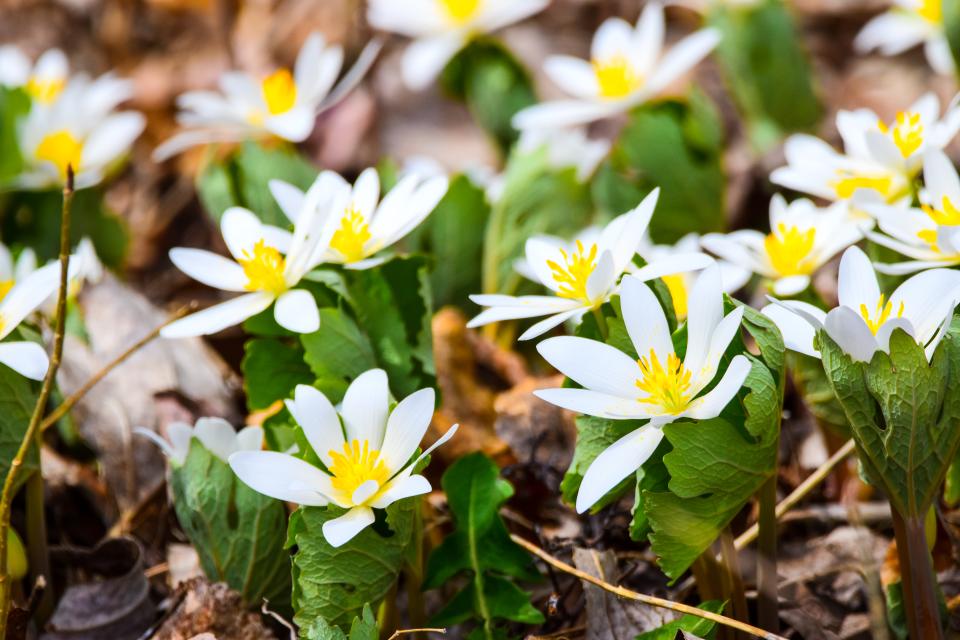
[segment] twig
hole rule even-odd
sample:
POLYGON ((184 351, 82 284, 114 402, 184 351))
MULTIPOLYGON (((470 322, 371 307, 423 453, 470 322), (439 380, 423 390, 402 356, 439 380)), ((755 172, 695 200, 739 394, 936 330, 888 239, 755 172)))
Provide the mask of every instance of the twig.
POLYGON ((67 398, 41 422, 41 430, 45 430, 54 424, 76 405, 89 391, 101 381, 114 369, 158 336, 162 329, 173 322, 183 317, 195 307, 196 303, 190 303, 178 309, 166 320, 115 358, 87 380, 83 385, 67 398))
MULTIPOLYGON (((775 515, 778 520, 788 511, 798 504, 806 495, 829 475, 838 464, 854 451, 855 447, 854 440, 849 440, 824 463, 809 476, 792 492, 776 505, 775 515)), ((735 540, 735 546, 739 551, 752 543, 757 538, 759 529, 758 524, 754 524, 735 540)))
POLYGON ((59 254, 60 268, 60 279, 57 297, 54 345, 48 369, 44 378, 39 396, 25 434, 11 464, 0 495, 0 637, 6 637, 7 623, 10 605, 11 580, 7 570, 7 540, 15 482, 30 448, 38 438, 40 424, 62 357, 65 329, 66 303, 69 276, 70 244, 69 233, 71 208, 74 191, 73 180, 74 176, 72 167, 68 164, 66 180, 63 191, 59 254))
POLYGON ((397 630, 390 636, 388 640, 394 640, 403 635, 407 635, 417 633, 435 633, 446 634, 446 628, 418 628, 414 629, 397 630))
POLYGON ((767 640, 787 640, 781 636, 719 614, 714 613, 688 605, 640 593, 618 586, 613 585, 586 573, 552 556, 542 549, 516 534, 510 534, 511 540, 545 562, 562 571, 568 573, 605 590, 621 597, 641 602, 649 605, 699 617, 749 634, 767 640))

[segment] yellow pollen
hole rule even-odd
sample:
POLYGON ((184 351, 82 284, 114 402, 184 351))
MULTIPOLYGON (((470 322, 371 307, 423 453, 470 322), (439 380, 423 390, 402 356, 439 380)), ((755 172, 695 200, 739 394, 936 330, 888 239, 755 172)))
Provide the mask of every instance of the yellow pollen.
POLYGON ((348 208, 343 215, 340 226, 333 235, 330 242, 330 247, 338 252, 347 263, 356 262, 363 259, 371 253, 367 247, 367 243, 372 237, 368 226, 362 214, 353 208, 348 208))
POLYGON ((13 279, 7 280, 0 280, 0 301, 2 301, 13 287, 15 283, 13 279))
POLYGON ((882 133, 891 135, 894 142, 903 157, 907 158, 917 152, 924 142, 924 128, 920 120, 920 115, 916 113, 901 112, 897 114, 895 121, 890 128, 882 121, 878 123, 878 128, 882 133))
POLYGON ((332 449, 327 454, 333 459, 329 469, 332 476, 331 483, 346 499, 350 499, 358 487, 369 480, 375 480, 381 489, 389 479, 390 473, 380 456, 380 451, 370 448, 369 440, 360 441, 356 439, 349 443, 344 443, 342 453, 332 449))
POLYGON ((39 78, 34 76, 30 77, 24 88, 27 93, 33 99, 43 104, 50 104, 59 96, 65 86, 66 78, 39 78))
POLYGON ((679 321, 687 316, 688 307, 686 282, 683 275, 679 274, 674 274, 661 277, 664 283, 665 283, 671 296, 676 316, 679 321))
POLYGON ((816 231, 813 227, 802 232, 795 226, 788 226, 782 222, 777 225, 776 230, 767 235, 764 239, 764 247, 771 266, 782 276, 809 275, 817 266, 810 256, 814 246, 816 231))
POLYGON ((626 97, 642 85, 643 78, 635 72, 629 60, 624 55, 616 55, 604 60, 594 60, 592 64, 598 85, 600 95, 604 98, 615 99, 626 97))
POLYGON ((891 193, 893 184, 891 176, 876 176, 862 175, 847 171, 842 170, 838 172, 838 179, 828 184, 842 200, 851 199, 858 189, 871 189, 877 191, 889 201, 893 200, 896 195, 891 193))
POLYGON ((282 114, 290 110, 295 105, 297 94, 297 87, 291 72, 286 69, 280 69, 265 78, 262 82, 262 91, 268 112, 272 115, 282 114))
MULTIPOLYGON (((859 310, 861 315, 871 332, 876 335, 879 329, 890 317, 893 310, 891 301, 885 301, 885 296, 881 294, 878 300, 874 314, 872 316, 865 304, 861 304, 859 310)), ((904 303, 901 301, 895 317, 902 317, 904 310, 904 303)))
POLYGON ((547 260, 547 265, 550 269, 556 283, 560 285, 557 292, 557 296, 586 302, 590 302, 587 290, 587 282, 597 265, 597 255, 598 249, 596 244, 592 244, 588 253, 579 239, 576 243, 577 250, 571 254, 564 249, 560 249, 564 262, 563 266, 552 260, 547 260))
POLYGON ((942 0, 921 0, 920 6, 916 9, 916 13, 922 18, 927 21, 934 24, 940 24, 943 22, 942 7, 942 0))
POLYGON ((481 0, 438 0, 443 8, 454 23, 461 24, 466 22, 476 14, 480 6, 481 0))
POLYGON ((940 209, 936 209, 928 205, 921 205, 922 210, 937 224, 943 226, 956 226, 960 225, 960 210, 951 202, 947 196, 943 196, 940 209))
POLYGON ((254 246, 252 252, 244 251, 244 257, 238 260, 241 265, 248 280, 245 288, 250 291, 265 291, 279 295, 288 289, 284 275, 285 267, 285 260, 276 248, 266 245, 262 238, 254 246))
POLYGON ((66 130, 59 130, 45 136, 35 150, 37 160, 48 161, 57 167, 62 179, 66 179, 68 165, 72 167, 75 172, 79 171, 83 147, 83 143, 66 130))
POLYGON ((676 355, 672 353, 667 358, 666 367, 662 366, 652 348, 648 357, 643 357, 638 360, 641 376, 634 384, 649 396, 638 401, 657 407, 667 414, 678 414, 687 408, 692 397, 690 392, 691 382, 691 374, 676 355))

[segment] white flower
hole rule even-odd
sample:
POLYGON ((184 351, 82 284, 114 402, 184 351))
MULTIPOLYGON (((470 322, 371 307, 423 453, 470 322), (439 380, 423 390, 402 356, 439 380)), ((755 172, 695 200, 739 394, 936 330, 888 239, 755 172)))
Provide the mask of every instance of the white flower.
MULTIPOLYGON (((386 257, 372 257, 377 253, 393 245, 417 227, 435 208, 447 191, 448 179, 442 175, 427 177, 417 172, 404 174, 394 187, 380 199, 380 184, 377 169, 369 168, 363 171, 352 186, 335 172, 323 172, 329 182, 328 205, 322 215, 323 223, 321 241, 324 249, 320 255, 320 262, 341 264, 350 269, 367 269, 385 262, 386 257)), ((282 191, 286 200, 295 201, 299 196, 299 191, 290 185, 282 184, 282 191)), ((280 185, 271 185, 277 195, 280 185)))
POLYGON ((16 283, 20 282, 37 269, 37 260, 36 253, 30 247, 22 249, 15 262, 9 248, 0 242, 0 299, 8 293, 16 283))
POLYGON ((66 56, 58 49, 52 49, 43 53, 34 64, 14 45, 0 46, 0 85, 11 87, 22 87, 31 98, 35 104, 48 105, 54 102, 63 90, 68 78, 69 66, 66 56))
POLYGON ((721 6, 733 9, 741 9, 750 8, 760 4, 765 0, 668 0, 665 4, 668 6, 681 6, 700 13, 705 14, 711 9, 715 7, 721 6))
POLYGON ((78 189, 92 186, 102 181, 107 173, 117 165, 146 125, 142 114, 132 111, 114 112, 115 107, 132 95, 132 84, 108 74, 92 81, 82 74, 71 78, 55 101, 41 109, 33 108, 23 121, 20 132, 20 145, 26 168, 15 180, 15 186, 28 189, 44 189, 61 185, 65 182, 68 165, 72 166, 75 177, 74 184, 78 189))
POLYGON ((627 111, 657 95, 706 56, 719 42, 719 32, 711 28, 702 30, 682 40, 666 54, 662 54, 665 26, 662 4, 650 1, 646 6, 635 28, 621 18, 610 18, 600 26, 593 38, 590 61, 567 56, 553 56, 547 59, 544 69, 554 82, 574 99, 547 102, 527 108, 514 115, 513 124, 517 129, 555 128, 584 124, 627 111))
POLYGON ((187 129, 155 148, 154 159, 162 161, 196 145, 220 142, 236 142, 248 139, 274 136, 293 142, 302 142, 312 133, 317 116, 342 100, 360 81, 372 63, 380 48, 380 42, 371 42, 360 55, 353 68, 345 74, 339 85, 333 87, 343 64, 343 52, 340 46, 327 46, 321 34, 313 33, 306 40, 299 53, 293 69, 281 68, 259 80, 243 72, 226 72, 220 78, 219 91, 191 91, 183 94, 176 100, 180 111, 177 121, 187 129))
POLYGON ((481 306, 489 307, 470 321, 467 326, 472 328, 498 321, 550 316, 528 328, 518 339, 525 340, 539 336, 569 319, 579 320, 586 312, 598 308, 616 292, 620 278, 629 267, 649 223, 658 199, 659 189, 655 189, 634 209, 615 218, 599 233, 590 230, 570 248, 559 238, 547 236, 530 237, 525 244, 526 261, 517 263, 519 272, 548 288, 553 295, 512 296, 499 294, 482 294, 469 296, 471 300, 481 306))
POLYGON ((373 509, 383 509, 398 500, 428 493, 432 486, 424 476, 414 473, 415 468, 430 452, 453 436, 458 426, 453 426, 430 447, 414 459, 416 452, 433 416, 436 395, 432 389, 421 389, 402 400, 390 411, 390 395, 386 373, 378 368, 359 375, 347 389, 339 413, 325 396, 313 387, 298 384, 294 400, 287 400, 287 406, 326 469, 321 469, 290 455, 273 451, 242 452, 231 455, 229 462, 238 477, 256 491, 275 498, 308 506, 336 505, 348 510, 344 515, 323 524, 323 535, 330 545, 338 548, 375 521, 373 509))
POLYGON ((638 250, 638 254, 649 264, 633 273, 644 281, 657 277, 661 278, 669 290, 678 320, 686 318, 688 307, 688 294, 696 280, 696 271, 715 263, 720 269, 722 292, 731 294, 742 288, 748 281, 751 275, 751 271, 734 263, 723 260, 715 260, 701 251, 701 237, 695 233, 689 233, 672 245, 654 245, 646 237, 638 250), (664 275, 654 275, 653 269, 664 275))
POLYGON ((415 39, 404 52, 402 63, 402 77, 407 87, 413 90, 422 90, 436 78, 450 59, 476 35, 492 32, 537 13, 549 4, 549 0, 403 0, 370 0, 367 15, 368 23, 375 28, 404 35, 415 39))
POLYGON ((584 183, 594 173, 600 163, 607 155, 611 147, 610 141, 601 139, 589 139, 584 128, 562 129, 537 129, 523 130, 517 143, 517 148, 520 153, 531 153, 546 147, 548 165, 554 169, 576 168, 576 179, 584 183))
POLYGON ((960 110, 954 101, 941 119, 939 105, 935 94, 926 94, 904 112, 899 113, 892 123, 885 123, 873 112, 867 109, 838 112, 836 124, 844 144, 844 153, 840 153, 820 139, 804 134, 793 135, 786 141, 784 149, 788 165, 773 171, 770 181, 782 186, 832 201, 877 201, 900 205, 909 203, 911 196, 911 181, 920 169, 924 153, 929 149, 942 149, 955 137, 960 127, 960 110))
POLYGON ((928 63, 939 74, 950 75, 954 73, 955 65, 944 30, 943 3, 950 0, 894 0, 895 6, 885 13, 869 21, 855 38, 854 47, 860 52, 866 52, 875 49, 888 56, 896 55, 923 43, 928 63))
POLYGON ((158 445, 174 466, 184 465, 189 452, 191 440, 195 438, 218 459, 227 463, 231 455, 239 451, 260 451, 263 439, 263 427, 253 425, 244 427, 238 433, 230 423, 220 417, 204 417, 198 419, 194 427, 180 421, 171 423, 166 430, 169 441, 162 438, 154 431, 143 427, 136 427, 133 432, 146 437, 158 445))
MULTIPOLYGON (((56 262, 34 271, 16 282, 13 286, 5 291, 0 287, 0 340, 6 338, 20 323, 37 309, 59 287, 60 263, 56 262)), ((48 367, 48 357, 42 346, 33 342, 21 341, 17 342, 0 342, 0 362, 28 378, 38 380, 43 379, 48 367)), ((72 266, 69 275, 75 273, 72 266)))
POLYGON ((676 354, 664 313, 656 297, 649 288, 634 277, 625 278, 620 301, 626 328, 639 360, 605 343, 577 337, 559 337, 547 339, 538 345, 538 350, 549 363, 583 388, 565 388, 534 391, 538 397, 557 406, 588 415, 611 419, 649 419, 647 424, 623 437, 600 454, 585 473, 576 501, 577 512, 584 512, 650 457, 663 437, 661 426, 683 418, 701 420, 716 417, 736 395, 751 369, 751 363, 742 355, 734 356, 720 381, 707 394, 699 395, 714 379, 724 352, 739 330, 744 309, 739 308, 724 317, 719 268, 713 265, 702 272, 692 290, 687 324, 688 338, 683 361, 676 354))
POLYGON ((839 306, 827 313, 809 304, 796 301, 776 301, 762 310, 779 326, 787 348, 815 357, 820 357, 813 347, 815 331, 822 328, 838 346, 855 361, 868 362, 877 351, 888 353, 890 336, 895 329, 903 329, 923 347, 929 360, 948 327, 960 294, 960 273, 947 269, 932 269, 913 276, 900 285, 888 299, 881 293, 874 270, 867 256, 858 247, 849 247, 841 258, 838 286, 839 306))
POLYGON ((952 164, 943 152, 932 150, 926 156, 924 165, 925 190, 920 199, 927 201, 918 208, 905 208, 874 204, 865 204, 864 208, 876 218, 880 228, 886 235, 875 233, 868 234, 873 241, 908 256, 911 260, 890 264, 876 264, 877 271, 890 274, 905 274, 936 267, 946 267, 960 264, 960 178, 952 164))
POLYGON ((271 185, 273 193, 285 214, 294 222, 293 234, 279 228, 264 224, 249 210, 239 207, 229 208, 221 217, 221 232, 233 260, 205 250, 189 248, 171 249, 170 258, 179 269, 194 279, 221 290, 247 293, 171 323, 160 332, 164 337, 175 338, 211 334, 241 322, 263 311, 275 302, 274 317, 280 326, 298 333, 311 333, 319 328, 319 314, 314 297, 306 290, 296 288, 305 274, 319 264, 322 249, 320 211, 324 209, 336 186, 329 172, 323 172, 305 194, 283 183, 271 185))
POLYGON ((826 209, 820 209, 807 199, 799 199, 789 204, 777 193, 770 202, 770 233, 766 234, 752 229, 744 229, 725 234, 711 233, 703 237, 702 244, 708 250, 726 260, 770 280, 774 294, 785 296, 797 295, 809 286, 812 274, 843 249, 863 238, 861 228, 851 220, 844 204, 836 204, 826 209))

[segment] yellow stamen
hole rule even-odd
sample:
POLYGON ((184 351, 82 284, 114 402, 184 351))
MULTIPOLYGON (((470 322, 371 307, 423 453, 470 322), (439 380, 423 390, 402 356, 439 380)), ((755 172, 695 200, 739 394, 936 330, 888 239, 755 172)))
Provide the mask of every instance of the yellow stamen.
POLYGON ((929 205, 921 205, 922 210, 937 224, 943 226, 956 226, 960 225, 960 209, 951 202, 947 196, 943 196, 940 209, 936 209, 929 205))
POLYGON ((662 276, 663 283, 665 283, 671 296, 676 316, 679 321, 687 316, 688 308, 687 286, 683 275, 679 274, 662 276))
POLYGON ((942 0, 921 0, 920 6, 916 9, 916 13, 922 18, 927 21, 934 24, 940 24, 943 22, 942 7, 942 0))
POLYGON ((547 266, 551 269, 554 280, 560 286, 556 294, 561 297, 578 300, 585 302, 590 302, 587 290, 587 282, 597 265, 597 255, 598 249, 596 244, 592 244, 588 253, 579 239, 576 243, 577 251, 571 254, 563 249, 559 249, 565 262, 563 266, 552 260, 547 260, 547 266))
POLYGON ((333 459, 329 469, 332 476, 331 481, 334 488, 341 493, 344 498, 349 500, 358 487, 369 480, 375 480, 381 489, 389 479, 390 473, 384 462, 380 457, 380 451, 370 448, 369 440, 360 441, 356 439, 349 443, 344 443, 342 453, 332 449, 327 454, 333 459))
POLYGON ((57 167, 62 179, 66 179, 68 164, 75 172, 79 171, 83 147, 83 143, 72 135, 69 131, 64 129, 51 133, 44 137, 35 150, 35 157, 41 161, 48 161, 57 167))
POLYGON ((465 23, 476 14, 480 6, 481 0, 438 0, 447 14, 454 23, 459 24, 465 23))
POLYGON ((34 100, 44 104, 50 104, 59 96, 65 86, 66 78, 39 78, 33 75, 27 82, 24 88, 27 93, 34 100))
POLYGON ((840 169, 838 173, 838 179, 829 183, 839 198, 844 200, 852 198, 857 189, 871 189, 877 191, 889 201, 893 200, 896 194, 892 194, 893 181, 891 176, 873 176, 858 174, 840 169))
POLYGON ((285 260, 276 248, 266 245, 265 241, 261 239, 254 245, 252 253, 244 250, 244 257, 238 260, 241 265, 248 280, 245 288, 250 291, 264 291, 273 293, 278 295, 286 291, 288 287, 284 276, 285 266, 285 260))
POLYGON ((272 115, 282 114, 290 110, 295 105, 297 94, 297 87, 291 72, 286 69, 279 69, 265 78, 262 82, 262 91, 268 112, 272 115))
POLYGON ((924 129, 918 113, 902 112, 897 114, 896 119, 891 128, 881 121, 877 125, 882 133, 891 135, 894 142, 903 157, 907 158, 917 152, 924 142, 924 129))
POLYGON ((667 358, 666 367, 662 366, 657 357, 656 353, 651 349, 648 357, 643 357, 638 360, 641 376, 635 383, 638 388, 647 393, 648 397, 638 400, 643 403, 653 405, 668 414, 678 414, 687 408, 692 397, 690 392, 691 382, 691 374, 676 355, 672 353, 667 358))
POLYGON ((2 301, 13 287, 16 282, 12 279, 7 280, 0 280, 0 301, 2 301))
POLYGON ((817 266, 810 256, 814 246, 816 231, 814 227, 803 231, 794 226, 789 227, 781 221, 776 229, 764 238, 764 247, 771 266, 782 276, 809 275, 817 266))
MULTIPOLYGON (((885 302, 885 297, 882 293, 878 300, 874 314, 871 314, 865 304, 861 304, 859 310, 861 315, 871 332, 876 335, 881 326, 889 319, 893 310, 892 304, 889 300, 885 302)), ((904 310, 904 303, 901 301, 895 317, 902 317, 904 310)))
POLYGON ((363 259, 372 253, 367 246, 367 242, 371 239, 371 232, 362 214, 351 207, 344 212, 340 226, 331 238, 330 247, 339 253, 347 263, 356 262, 363 259))
POLYGON ((600 95, 604 98, 617 99, 625 97, 633 92, 642 85, 643 79, 633 68, 629 60, 624 55, 616 55, 604 60, 594 60, 592 64, 598 85, 600 95))

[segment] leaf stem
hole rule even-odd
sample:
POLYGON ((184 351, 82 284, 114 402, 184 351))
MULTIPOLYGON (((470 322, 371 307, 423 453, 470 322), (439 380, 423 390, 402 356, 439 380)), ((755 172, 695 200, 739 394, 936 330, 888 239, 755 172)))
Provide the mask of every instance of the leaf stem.
MULTIPOLYGON (((38 443, 40 431, 39 427, 61 362, 64 341, 70 253, 70 216, 74 190, 73 181, 74 175, 72 166, 68 165, 66 182, 63 189, 59 255, 60 267, 60 279, 57 297, 54 342, 53 351, 37 402, 26 431, 4 481, 0 501, 0 638, 5 638, 11 602, 11 579, 8 574, 7 559, 7 534, 9 527, 15 483, 30 447, 38 443)), ((48 584, 51 577, 46 576, 48 584)))
POLYGON ((743 621, 749 620, 749 614, 741 571, 732 533, 728 525, 721 533, 719 538, 721 551, 724 584, 726 593, 725 595, 732 605, 734 617, 743 621))
POLYGON ((932 566, 931 556, 926 542, 925 515, 903 517, 896 509, 892 509, 893 520, 897 551, 899 557, 904 606, 911 638, 921 638, 925 640, 943 640, 944 636, 940 622, 938 600, 936 592, 936 579, 932 566))
POLYGON ((597 323, 603 341, 607 340, 609 333, 608 325, 602 311, 601 307, 598 306, 592 309, 592 313, 597 323))
POLYGON ((542 560, 555 568, 621 597, 649 605, 674 611, 683 614, 693 615, 765 640, 786 640, 782 636, 753 626, 749 624, 718 614, 685 604, 657 597, 639 593, 620 586, 613 585, 580 570, 554 557, 536 545, 515 534, 510 534, 511 540, 542 560))

